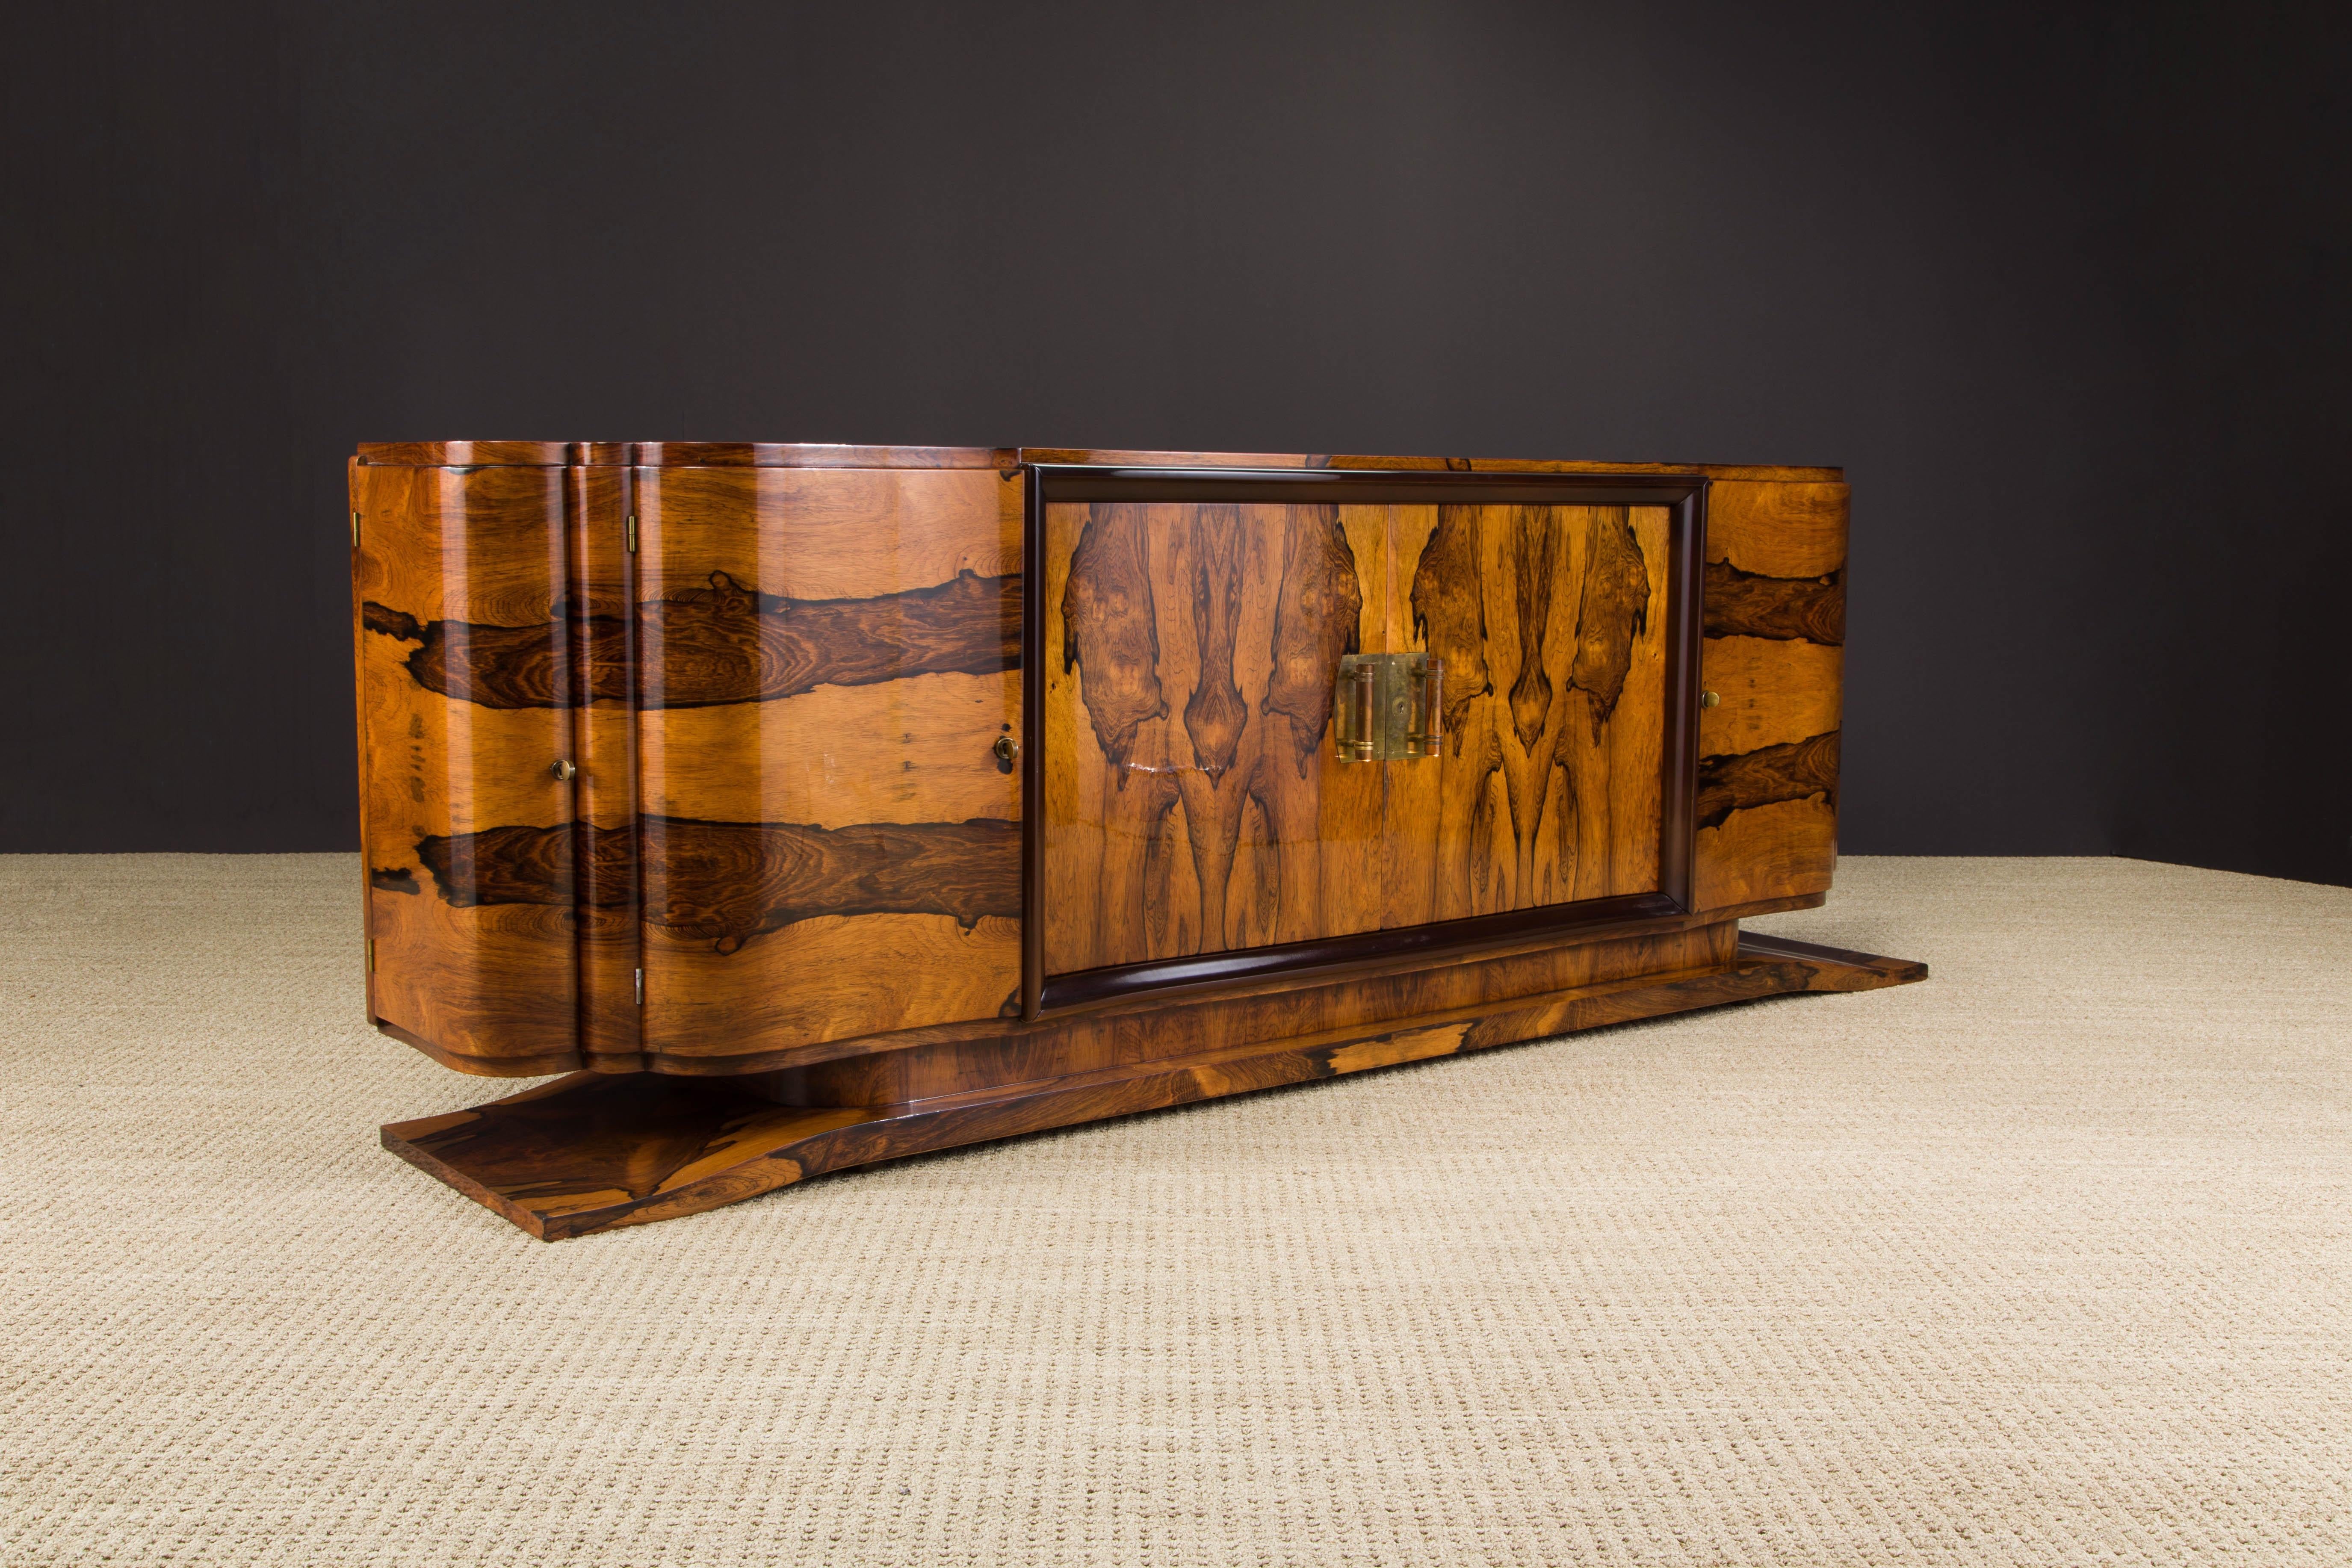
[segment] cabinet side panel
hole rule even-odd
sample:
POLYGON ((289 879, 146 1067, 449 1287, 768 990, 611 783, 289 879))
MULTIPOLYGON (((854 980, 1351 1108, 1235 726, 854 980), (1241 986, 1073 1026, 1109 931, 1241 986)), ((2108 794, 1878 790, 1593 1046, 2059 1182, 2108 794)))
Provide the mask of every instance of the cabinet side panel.
POLYGON ((352 472, 361 542, 354 554, 362 741, 362 816, 376 1018, 481 1071, 529 1073, 577 1065, 572 856, 573 790, 551 768, 571 754, 569 651, 560 608, 565 573, 562 469, 514 467, 460 469, 365 465, 352 472))
MULTIPOLYGON (((352 665, 356 775, 360 783, 359 815, 362 850, 370 846, 373 814, 371 799, 368 742, 367 632, 363 619, 360 564, 360 519, 372 492, 373 478, 356 457, 347 461, 347 489, 351 520, 352 665)), ((362 960, 366 1016, 372 1025, 381 1018, 375 1005, 371 883, 365 853, 361 860, 362 960)))
POLYGON ((1848 498, 1843 484, 1716 482, 1709 491, 1704 608, 1703 684, 1719 701, 1702 711, 1693 885, 1698 909, 1827 890, 1835 861, 1848 498))
POLYGON ((1000 1014, 1014 1006, 1020 981, 1020 775, 992 747, 1020 734, 1022 485, 992 469, 883 470, 675 467, 637 468, 638 740, 646 1049, 652 1056, 727 1056, 1000 1014))

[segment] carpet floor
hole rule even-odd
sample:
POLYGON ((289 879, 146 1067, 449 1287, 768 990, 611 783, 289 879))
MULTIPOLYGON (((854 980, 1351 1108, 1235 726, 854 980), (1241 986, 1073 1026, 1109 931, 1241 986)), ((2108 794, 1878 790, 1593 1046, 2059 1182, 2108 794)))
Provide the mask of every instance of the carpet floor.
POLYGON ((883 1165, 695 1217, 545 1246, 378 1149, 376 1123, 458 1108, 491 1094, 362 1025, 354 865, 345 856, 0 858, 0 1563, 715 1564, 2329 1563, 2352 1558, 2352 891, 2117 860, 1847 859, 1828 908, 1754 923, 1775 932, 1930 962, 1929 983, 1877 994, 1779 999, 883 1165))

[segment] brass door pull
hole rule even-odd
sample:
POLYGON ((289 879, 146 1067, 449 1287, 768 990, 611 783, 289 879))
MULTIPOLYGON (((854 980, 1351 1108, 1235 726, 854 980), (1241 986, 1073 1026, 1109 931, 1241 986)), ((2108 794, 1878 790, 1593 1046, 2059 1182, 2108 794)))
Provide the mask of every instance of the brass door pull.
POLYGON ((1347 718, 1345 731, 1339 738, 1339 754, 1342 761, 1370 761, 1377 754, 1378 716, 1376 702, 1377 665, 1368 658, 1349 666, 1343 663, 1341 674, 1341 705, 1347 718))
POLYGON ((1335 690, 1335 742, 1337 757, 1343 762, 1384 761, 1443 756, 1443 702, 1444 658, 1419 653, 1346 655, 1340 658, 1335 690))
POLYGON ((1405 737, 1405 754, 1410 757, 1438 757, 1444 753, 1443 690, 1444 662, 1441 657, 1425 657, 1411 666, 1408 671, 1410 689, 1410 707, 1405 737))

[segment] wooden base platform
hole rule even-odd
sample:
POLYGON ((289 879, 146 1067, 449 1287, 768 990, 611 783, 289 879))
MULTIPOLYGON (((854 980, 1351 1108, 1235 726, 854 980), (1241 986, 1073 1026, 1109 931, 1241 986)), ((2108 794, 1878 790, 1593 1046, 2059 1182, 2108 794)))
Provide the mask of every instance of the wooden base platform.
POLYGON ((468 1110, 383 1126, 383 1146, 546 1241, 714 1209, 826 1172, 915 1153, 1719 1005, 1790 993, 1871 990, 1926 979, 1926 965, 1741 932, 1731 964, 1703 973, 1621 979, 1364 1026, 1218 1048, 882 1104, 796 1105, 777 1103, 786 1074, 733 1078, 582 1072, 468 1110))

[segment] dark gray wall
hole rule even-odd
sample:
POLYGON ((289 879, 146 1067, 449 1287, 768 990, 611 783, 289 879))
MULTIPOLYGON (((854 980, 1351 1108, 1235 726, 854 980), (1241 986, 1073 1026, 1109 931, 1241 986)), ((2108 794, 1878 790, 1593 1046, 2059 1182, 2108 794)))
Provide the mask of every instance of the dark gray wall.
POLYGON ((1648 5, 804 7, 68 7, 11 39, 6 669, 12 718, 0 771, 0 849, 317 849, 353 843, 342 459, 356 440, 425 437, 782 439, 1482 454, 1843 464, 1855 489, 1844 844, 1853 852, 2129 854, 2351 881, 2345 647, 2347 352, 2347 31, 2315 8, 1648 5))

